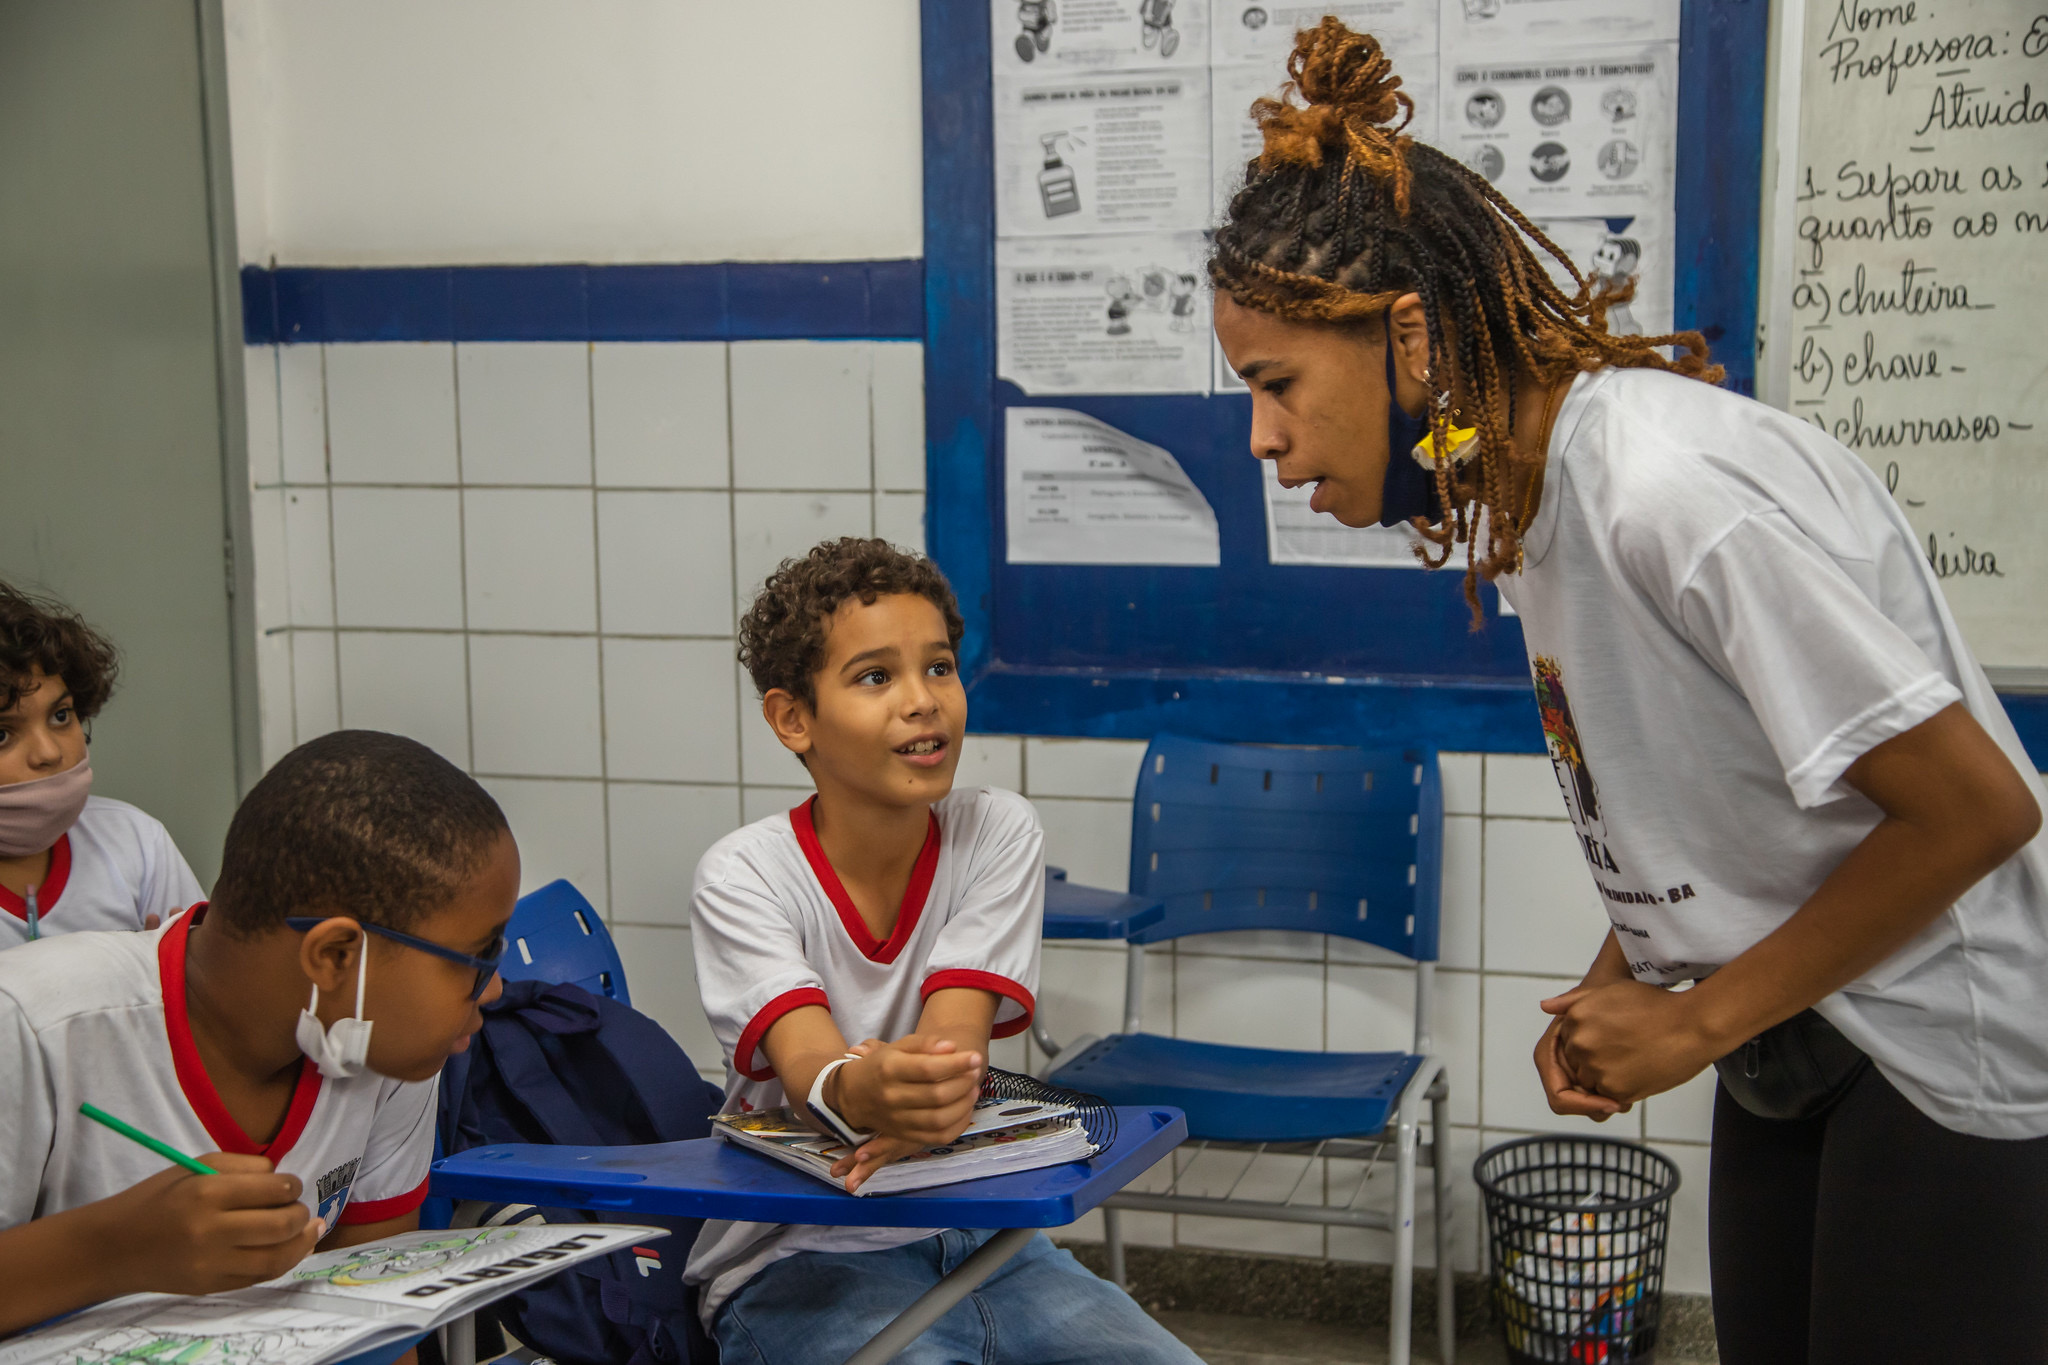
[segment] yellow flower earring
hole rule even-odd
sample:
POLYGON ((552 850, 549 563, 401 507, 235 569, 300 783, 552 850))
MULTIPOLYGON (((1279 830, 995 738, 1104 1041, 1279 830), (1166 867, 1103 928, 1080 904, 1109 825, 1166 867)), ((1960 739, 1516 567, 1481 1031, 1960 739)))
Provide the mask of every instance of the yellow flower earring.
MULTIPOLYGON (((1476 427, 1448 426, 1446 448, 1440 460, 1436 449, 1435 424, 1431 423, 1431 431, 1413 448, 1413 458, 1426 469, 1435 469, 1445 459, 1454 467, 1461 466, 1477 453, 1475 442, 1477 434, 1476 427)), ((1443 415, 1450 404, 1449 391, 1439 391, 1433 401, 1439 416, 1443 415)), ((1433 383, 1433 376, 1425 370, 1425 381, 1433 383)), ((1456 410, 1450 410, 1450 417, 1458 415, 1456 410)))

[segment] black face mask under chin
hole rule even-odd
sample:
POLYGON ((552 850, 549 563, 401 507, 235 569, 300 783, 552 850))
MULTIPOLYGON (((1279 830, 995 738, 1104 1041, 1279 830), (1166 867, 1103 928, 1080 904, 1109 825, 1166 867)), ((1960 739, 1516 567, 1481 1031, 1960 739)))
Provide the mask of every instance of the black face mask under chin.
POLYGON ((1388 459, 1384 478, 1379 526, 1390 527, 1404 524, 1419 516, 1433 523, 1442 520, 1443 508, 1432 473, 1414 459, 1413 449, 1431 433, 1426 409, 1424 417, 1409 416, 1396 397, 1394 354, 1389 321, 1385 349, 1385 381, 1388 398, 1388 459))

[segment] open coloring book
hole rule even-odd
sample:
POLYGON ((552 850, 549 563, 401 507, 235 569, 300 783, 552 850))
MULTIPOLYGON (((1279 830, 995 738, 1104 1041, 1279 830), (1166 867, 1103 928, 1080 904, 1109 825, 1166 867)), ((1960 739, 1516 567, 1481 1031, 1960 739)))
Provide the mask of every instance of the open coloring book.
MULTIPOLYGON (((980 1099, 966 1130, 953 1143, 912 1154, 876 1172, 855 1192, 859 1195, 897 1193, 1085 1159, 1099 1150, 1072 1105, 1062 1102, 991 1098, 980 1099)), ((715 1116, 712 1124, 717 1135, 843 1188, 843 1179, 831 1175, 832 1166, 852 1153, 849 1147, 804 1125, 787 1107, 715 1116)))
POLYGON ((669 1235, 653 1227, 592 1224, 526 1225, 416 1232, 311 1256, 286 1275, 246 1290, 202 1297, 150 1294, 118 1298, 0 1344, 0 1365, 325 1365, 413 1337, 583 1260, 669 1235))

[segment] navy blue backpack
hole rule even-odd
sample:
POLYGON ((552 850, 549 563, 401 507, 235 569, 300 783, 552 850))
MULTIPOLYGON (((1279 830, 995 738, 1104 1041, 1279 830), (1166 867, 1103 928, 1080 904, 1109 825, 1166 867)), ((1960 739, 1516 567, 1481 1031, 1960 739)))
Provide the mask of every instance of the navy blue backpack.
MULTIPOLYGON (((658 1024, 629 1007, 570 984, 508 980, 502 998, 484 1011, 484 1025, 468 1050, 451 1058, 442 1073, 438 1132, 444 1154, 506 1142, 581 1145, 645 1144, 707 1137, 723 1093, 698 1075, 688 1057, 658 1024)), ((523 1293, 501 1300, 477 1315, 479 1359, 502 1328, 534 1351, 563 1365, 715 1365, 717 1353, 698 1325, 695 1291, 682 1284, 684 1264, 701 1222, 634 1215, 629 1221, 668 1227, 670 1237, 581 1264, 523 1293)), ((605 1221, 581 1210, 508 1206, 488 1211, 483 1221, 605 1221)), ((431 1226, 437 1210, 422 1211, 431 1226)))

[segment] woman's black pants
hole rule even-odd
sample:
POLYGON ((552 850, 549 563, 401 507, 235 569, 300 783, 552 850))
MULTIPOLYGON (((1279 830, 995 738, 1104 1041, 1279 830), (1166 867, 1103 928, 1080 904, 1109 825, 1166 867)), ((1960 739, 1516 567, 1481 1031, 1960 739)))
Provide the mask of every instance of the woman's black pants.
POLYGON ((1758 1119, 1717 1090, 1711 1159, 1710 1225, 1713 1307, 1722 1365, 2043 1365, 2048 1362, 2048 1137, 2010 1142, 1955 1133, 1921 1114, 1872 1066, 1832 1108, 1811 1120, 1758 1119))

